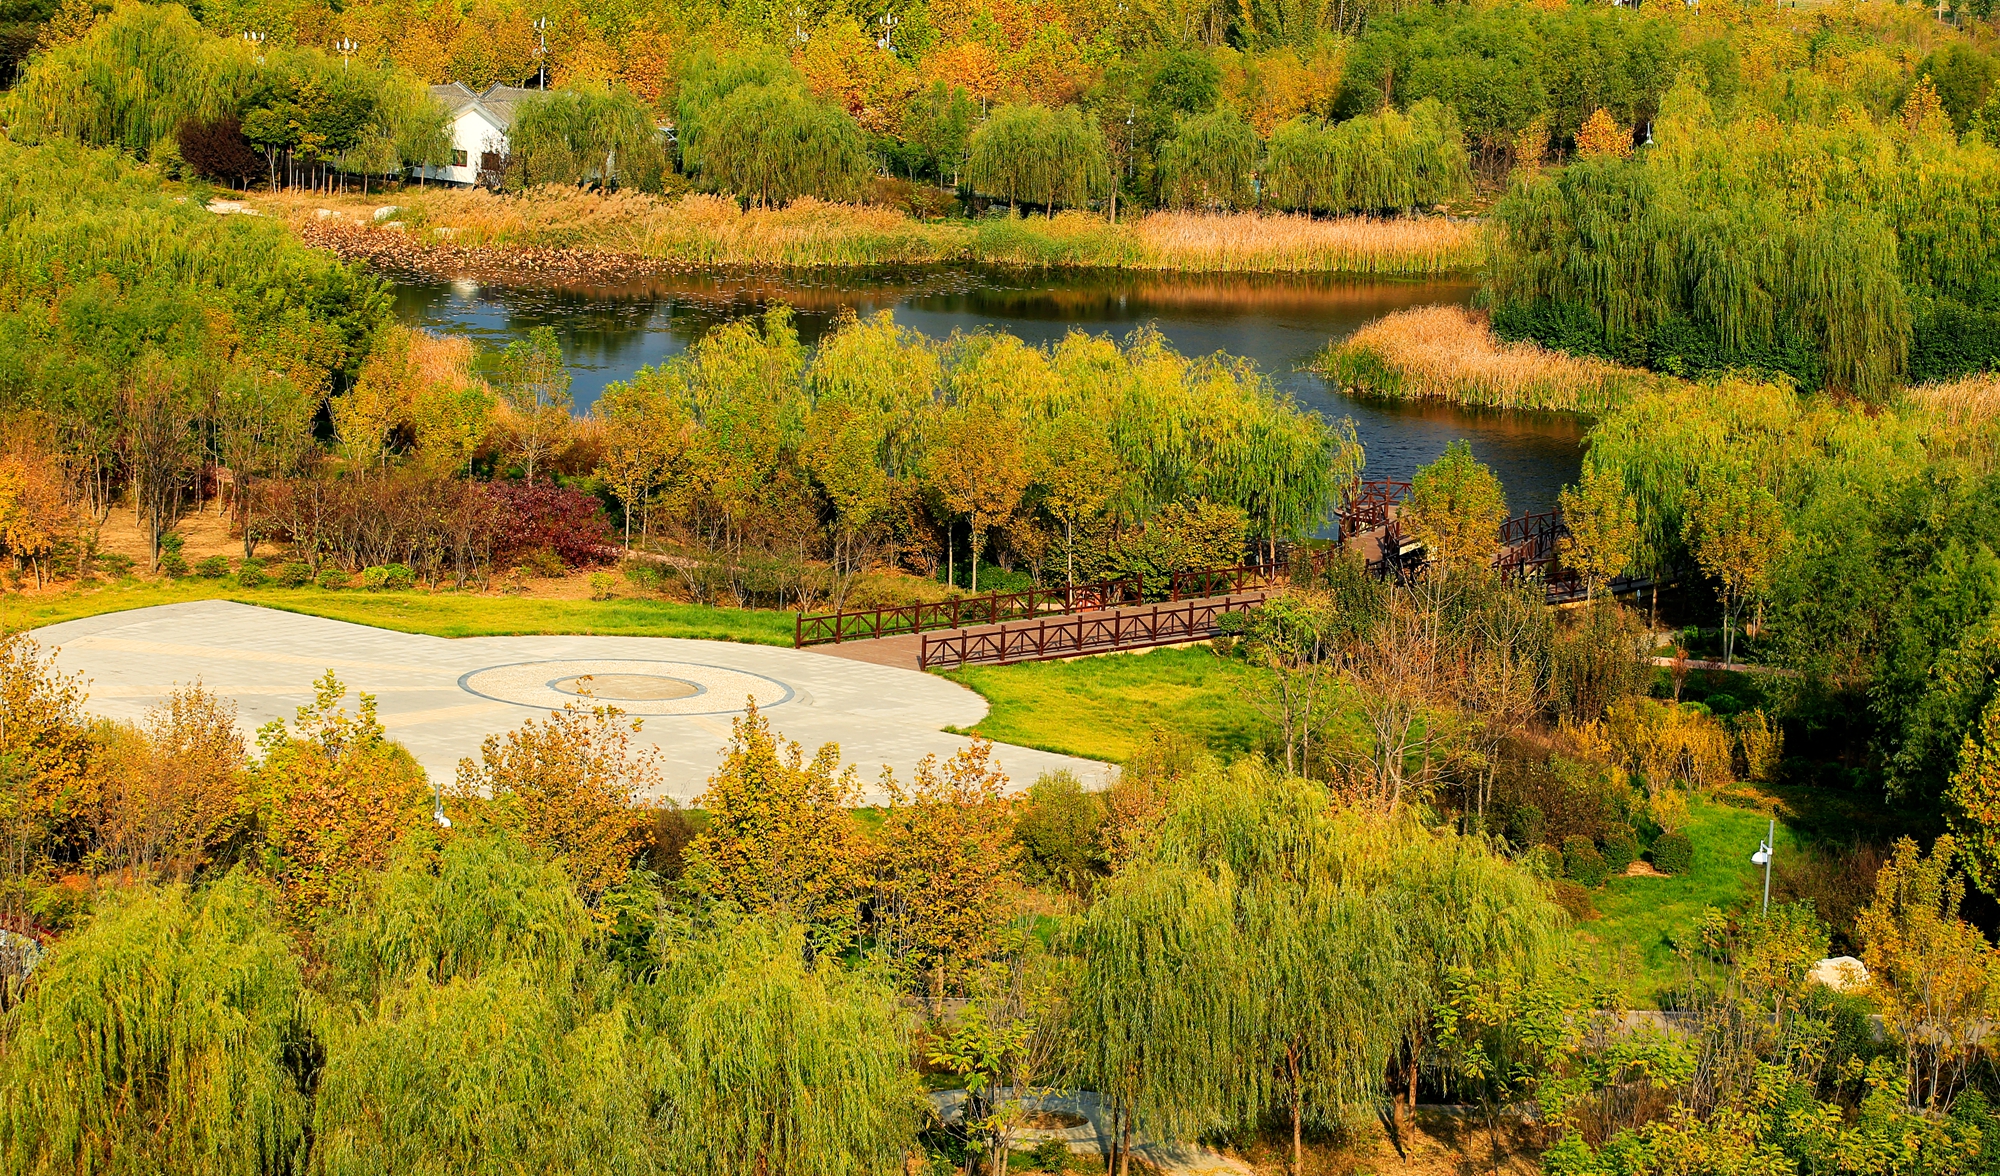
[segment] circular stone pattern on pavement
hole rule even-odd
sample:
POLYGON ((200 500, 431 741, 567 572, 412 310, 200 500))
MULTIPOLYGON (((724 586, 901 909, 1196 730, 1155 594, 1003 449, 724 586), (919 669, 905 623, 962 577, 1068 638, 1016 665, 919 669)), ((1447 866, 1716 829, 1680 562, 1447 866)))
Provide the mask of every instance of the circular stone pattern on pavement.
POLYGON ((461 676, 459 687, 480 697, 540 709, 554 710, 575 702, 606 704, 636 716, 702 715, 735 713, 743 711, 746 699, 753 699, 761 709, 779 705, 794 696, 791 688, 780 681, 744 671, 693 663, 657 661, 566 661, 530 662, 484 668, 461 676))

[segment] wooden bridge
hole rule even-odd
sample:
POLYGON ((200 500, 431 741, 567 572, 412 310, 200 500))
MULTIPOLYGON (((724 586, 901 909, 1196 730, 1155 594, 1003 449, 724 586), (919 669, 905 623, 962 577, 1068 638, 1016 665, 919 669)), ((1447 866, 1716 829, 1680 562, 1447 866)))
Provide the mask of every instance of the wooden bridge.
MULTIPOLYGON (((1414 577, 1431 561, 1400 527, 1400 509, 1411 488, 1407 481, 1378 480, 1355 483, 1336 515, 1340 542, 1334 546, 1291 548, 1280 561, 1175 572, 1149 595, 1139 578, 1114 579, 1066 588, 1036 589, 893 607, 798 615, 794 646, 860 660, 919 669, 949 669, 972 665, 997 665, 1198 642, 1220 634, 1224 615, 1247 611, 1298 578, 1317 580, 1349 545, 1361 549, 1368 572, 1379 576, 1414 577)), ((1582 578, 1560 563, 1560 548, 1568 533, 1558 512, 1524 514, 1501 524, 1495 568, 1504 580, 1539 579, 1551 605, 1582 600, 1585 594, 1582 578)), ((1651 580, 1622 576, 1605 587, 1621 595, 1645 588, 1651 580)))

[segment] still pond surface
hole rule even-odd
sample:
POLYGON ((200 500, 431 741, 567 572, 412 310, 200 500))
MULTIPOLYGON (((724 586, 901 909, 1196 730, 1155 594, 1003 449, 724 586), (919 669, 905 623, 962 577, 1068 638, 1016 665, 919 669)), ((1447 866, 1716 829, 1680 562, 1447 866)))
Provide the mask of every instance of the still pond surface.
POLYGON ((1471 284, 1344 280, 1305 276, 1181 275, 1122 272, 1033 272, 951 268, 877 275, 737 273, 670 275, 617 285, 531 289, 468 282, 404 283, 397 287, 396 308, 404 322, 498 348, 542 325, 555 327, 572 370, 576 410, 584 413, 606 385, 680 352, 714 326, 754 314, 779 301, 793 307, 802 339, 815 343, 848 308, 863 316, 890 309, 898 322, 941 340, 955 331, 1001 330, 1034 344, 1052 343, 1073 329, 1121 337, 1149 323, 1179 350, 1195 356, 1220 351, 1250 358, 1302 404, 1331 418, 1351 417, 1366 452, 1368 477, 1405 478, 1460 437, 1500 476, 1512 513, 1553 510, 1559 489, 1579 474, 1583 426, 1566 416, 1357 401, 1340 394, 1304 366, 1323 348, 1379 316, 1415 305, 1470 301, 1471 284))

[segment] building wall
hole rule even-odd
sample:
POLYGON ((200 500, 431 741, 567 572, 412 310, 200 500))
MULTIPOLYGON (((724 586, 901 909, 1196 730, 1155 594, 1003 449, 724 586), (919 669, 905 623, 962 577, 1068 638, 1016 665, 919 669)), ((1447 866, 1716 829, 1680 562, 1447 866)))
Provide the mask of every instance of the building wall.
POLYGON ((492 152, 505 155, 507 151, 506 136, 475 107, 468 107, 457 114, 452 125, 454 153, 453 166, 413 168, 429 180, 468 185, 478 182, 481 154, 492 152))

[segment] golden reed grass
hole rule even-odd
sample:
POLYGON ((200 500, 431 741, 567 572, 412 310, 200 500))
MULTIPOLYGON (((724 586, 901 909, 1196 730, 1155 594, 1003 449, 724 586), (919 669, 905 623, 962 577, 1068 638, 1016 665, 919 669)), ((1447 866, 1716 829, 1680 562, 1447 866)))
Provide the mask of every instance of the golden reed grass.
POLYGON ((1586 413, 1600 413, 1657 381, 1652 374, 1595 359, 1575 357, 1528 342, 1503 343, 1493 333, 1485 314, 1457 306, 1430 306, 1394 313, 1372 322, 1322 354, 1314 367, 1350 393, 1394 399, 1435 399, 1470 405, 1586 413))
POLYGON ((1956 428, 1975 428, 2000 418, 2000 374, 1980 373, 1948 382, 1913 386, 1905 392, 1906 401, 1910 406, 1941 424, 1956 428))
POLYGON ((553 186, 518 195, 445 188, 411 189, 371 200, 306 192, 257 197, 257 204, 298 224, 332 213, 345 223, 374 224, 373 209, 393 201, 400 211, 377 227, 405 233, 413 245, 448 243, 465 247, 563 249, 632 255, 673 264, 775 266, 845 266, 971 262, 1030 267, 1099 267, 1211 272, 1313 272, 1410 277, 1473 273, 1486 256, 1482 227, 1442 218, 1316 220, 1305 216, 1217 215, 1158 212, 1115 225, 1093 214, 1016 215, 968 220, 922 221, 891 208, 801 200, 781 209, 743 209, 731 198, 697 194, 668 199, 630 191, 603 195, 553 186))

